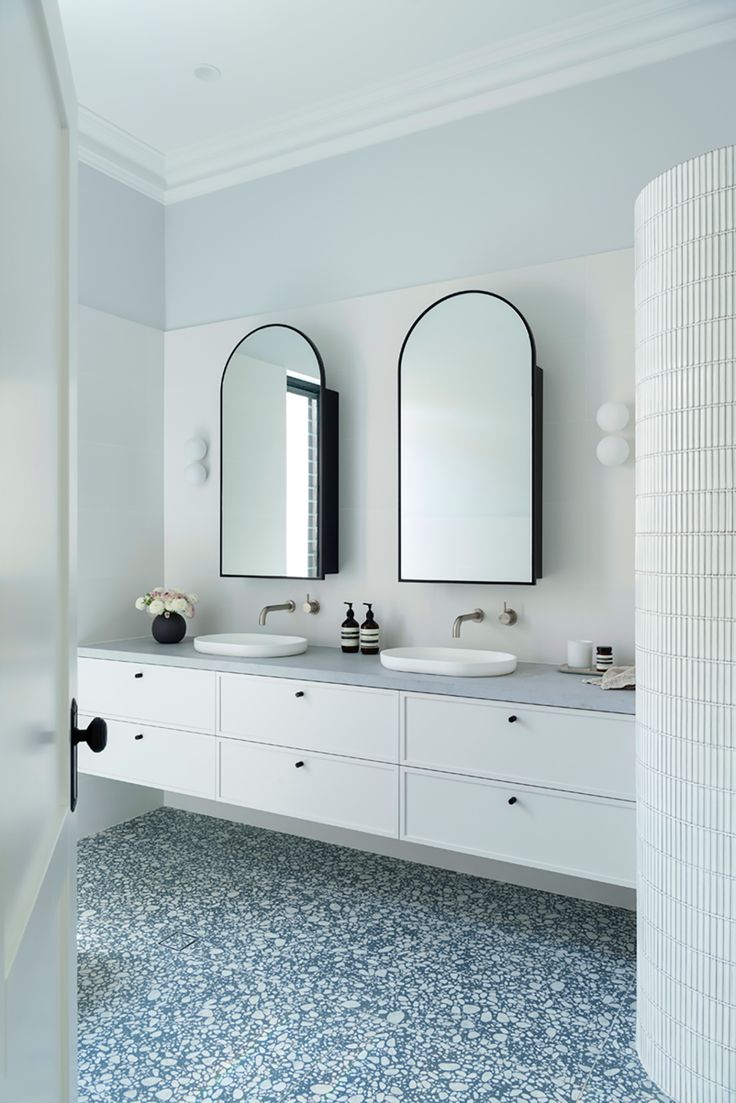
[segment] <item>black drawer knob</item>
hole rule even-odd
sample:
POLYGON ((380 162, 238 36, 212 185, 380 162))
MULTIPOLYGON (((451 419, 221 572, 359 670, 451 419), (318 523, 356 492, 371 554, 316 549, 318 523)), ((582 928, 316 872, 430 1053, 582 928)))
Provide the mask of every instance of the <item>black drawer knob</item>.
POLYGON ((139 741, 143 739, 143 733, 139 733, 134 736, 135 741, 139 741))
POLYGON ((518 800, 518 798, 514 796, 513 796, 508 799, 508 804, 512 806, 516 804, 518 800))
POLYGON ((137 679, 141 679, 143 678, 143 674, 142 672, 138 672, 133 676, 137 679))
POLYGON ((305 763, 303 763, 305 762, 300 760, 295 763, 295 768, 299 768, 304 767, 305 763))
POLYGON ((517 722, 518 718, 515 714, 513 714, 508 717, 508 721, 509 723, 513 723, 517 722))
POLYGON ((304 697, 305 695, 304 691, 298 691, 295 693, 295 697, 300 698, 304 697))

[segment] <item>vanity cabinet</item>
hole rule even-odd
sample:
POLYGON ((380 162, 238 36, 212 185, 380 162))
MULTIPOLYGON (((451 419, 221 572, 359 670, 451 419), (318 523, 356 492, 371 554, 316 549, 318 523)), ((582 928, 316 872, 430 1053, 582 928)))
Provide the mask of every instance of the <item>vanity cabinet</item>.
POLYGON ((630 717, 568 709, 547 708, 424 694, 404 694, 402 704, 402 761, 404 765, 505 780, 630 800, 634 800, 635 770, 634 726, 630 717))
POLYGON ((492 781, 470 776, 407 768, 402 770, 401 837, 413 842, 613 883, 630 884, 634 880, 635 820, 632 806, 622 801, 602 800, 589 795, 492 781))
POLYGON ((635 883, 634 725, 632 716, 340 684, 312 680, 83 657, 79 661, 80 714, 84 723, 95 713, 109 719, 108 749, 99 756, 80 746, 80 770, 313 822, 628 886, 635 883))
POLYGON ((224 736, 347 756, 397 763, 399 738, 399 696, 396 692, 307 681, 299 682, 290 679, 226 674, 219 675, 219 733, 224 736))
POLYGON ((216 672, 168 666, 81 658, 78 664, 78 689, 80 708, 87 713, 96 713, 108 719, 119 718, 164 725, 171 728, 215 733, 216 672))
MULTIPOLYGON (((210 798, 217 797, 217 771, 216 742, 213 736, 145 724, 108 720, 108 746, 103 754, 94 754, 85 743, 80 744, 78 751, 80 770, 138 784, 210 798)), ((91 715, 80 715, 80 723, 84 728, 92 719, 91 715)))
POLYGON ((398 835, 398 769, 395 765, 258 744, 222 740, 220 747, 220 798, 226 802, 297 818, 393 837, 398 835))

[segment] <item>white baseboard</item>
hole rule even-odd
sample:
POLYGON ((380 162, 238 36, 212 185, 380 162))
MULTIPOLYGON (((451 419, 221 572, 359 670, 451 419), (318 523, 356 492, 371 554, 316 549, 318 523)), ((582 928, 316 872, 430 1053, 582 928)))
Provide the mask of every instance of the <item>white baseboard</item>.
POLYGON ((359 850, 571 897, 634 910, 636 906, 636 894, 632 889, 443 850, 272 814, 230 805, 215 801, 167 792, 163 795, 165 806, 359 850))

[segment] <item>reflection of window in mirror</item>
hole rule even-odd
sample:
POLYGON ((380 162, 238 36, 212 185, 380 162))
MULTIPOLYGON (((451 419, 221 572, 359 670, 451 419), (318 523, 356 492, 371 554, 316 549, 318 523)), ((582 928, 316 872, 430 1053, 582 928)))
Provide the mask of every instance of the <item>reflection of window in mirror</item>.
POLYGON ((222 576, 319 578, 338 570, 338 395, 324 386, 324 368, 317 348, 302 332, 278 323, 257 328, 240 341, 228 359, 221 382, 221 517, 221 549, 220 568, 222 576))
POLYGON ((318 405, 319 387, 295 373, 288 373, 287 378, 286 415, 286 575, 300 577, 313 577, 317 574, 318 556, 317 534, 318 514, 318 473, 317 458, 318 436, 318 405))

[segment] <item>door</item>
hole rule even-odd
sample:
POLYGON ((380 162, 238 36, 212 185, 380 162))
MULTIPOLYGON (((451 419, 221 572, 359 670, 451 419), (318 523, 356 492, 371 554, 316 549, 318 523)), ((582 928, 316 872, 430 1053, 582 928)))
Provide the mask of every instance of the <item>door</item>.
POLYGON ((70 496, 75 480, 70 448, 74 388, 73 317, 77 312, 74 266, 76 153, 74 131, 74 100, 58 13, 53 0, 1 0, 0 7, 0 749, 0 886, 2 970, 0 974, 0 1099, 6 1103, 70 1103, 76 1098, 75 1035, 74 869, 69 810, 69 710, 74 659, 70 611, 70 496))

